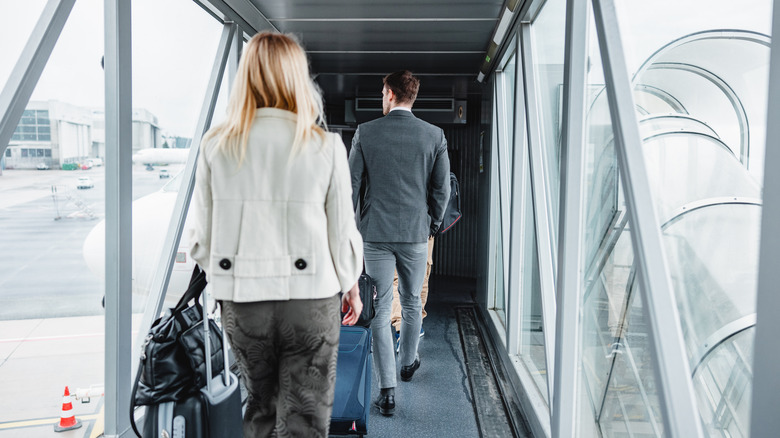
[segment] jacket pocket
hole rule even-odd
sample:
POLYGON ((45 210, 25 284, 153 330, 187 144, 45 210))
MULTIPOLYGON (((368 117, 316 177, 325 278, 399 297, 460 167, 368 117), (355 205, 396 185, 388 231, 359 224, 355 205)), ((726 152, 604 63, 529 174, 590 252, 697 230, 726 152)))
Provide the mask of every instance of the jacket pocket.
POLYGON ((236 255, 236 264, 235 277, 240 278, 255 278, 278 277, 287 277, 291 275, 291 256, 283 256, 270 258, 236 255))

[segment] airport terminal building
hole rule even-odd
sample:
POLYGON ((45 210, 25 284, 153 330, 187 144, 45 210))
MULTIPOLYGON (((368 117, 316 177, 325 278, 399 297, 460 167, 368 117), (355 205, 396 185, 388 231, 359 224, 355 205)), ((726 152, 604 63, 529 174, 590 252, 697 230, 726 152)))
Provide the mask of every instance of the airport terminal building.
MULTIPOLYGON (((58 101, 31 101, 27 106, 12 136, 4 153, 5 169, 35 169, 42 163, 51 168, 58 168, 67 163, 78 163, 91 158, 105 158, 105 125, 103 109, 89 109, 58 101)), ((143 149, 163 147, 162 133, 156 116, 146 109, 133 109, 133 152, 143 149)))

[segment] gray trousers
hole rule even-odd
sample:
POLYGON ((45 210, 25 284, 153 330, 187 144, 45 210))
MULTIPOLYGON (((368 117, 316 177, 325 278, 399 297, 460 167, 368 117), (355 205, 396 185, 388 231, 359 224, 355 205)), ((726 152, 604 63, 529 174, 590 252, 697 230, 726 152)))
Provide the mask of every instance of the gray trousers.
POLYGON ((242 378, 248 391, 248 401, 243 423, 244 437, 327 437, 334 397, 337 355, 340 330, 340 298, 336 295, 325 299, 237 303, 222 300, 222 321, 240 368, 242 378))
POLYGON ((411 365, 416 358, 422 321, 420 294, 427 264, 427 242, 413 243, 388 243, 364 242, 365 271, 374 280, 377 291, 377 303, 375 316, 371 324, 374 346, 373 350, 374 366, 379 378, 379 388, 390 388, 396 386, 396 370, 394 341, 391 329, 391 310, 392 306, 394 273, 397 269, 399 284, 399 295, 402 312, 402 318, 400 334, 401 348, 399 354, 400 366, 411 365))

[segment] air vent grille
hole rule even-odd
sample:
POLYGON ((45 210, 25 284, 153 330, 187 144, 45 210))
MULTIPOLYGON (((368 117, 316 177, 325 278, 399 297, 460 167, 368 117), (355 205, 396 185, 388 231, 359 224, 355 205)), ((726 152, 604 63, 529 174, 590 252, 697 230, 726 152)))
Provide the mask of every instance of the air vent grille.
MULTIPOLYGON (((413 111, 453 111, 455 106, 454 99, 448 98, 418 98, 413 105, 413 111)), ((379 98, 356 98, 355 109, 357 111, 382 111, 382 100, 379 98)))

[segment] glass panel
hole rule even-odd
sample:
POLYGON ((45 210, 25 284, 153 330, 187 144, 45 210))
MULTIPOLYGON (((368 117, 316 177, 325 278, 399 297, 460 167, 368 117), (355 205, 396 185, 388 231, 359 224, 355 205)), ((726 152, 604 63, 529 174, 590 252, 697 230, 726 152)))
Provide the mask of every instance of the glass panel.
POLYGON ((737 197, 760 198, 761 192, 757 183, 747 175, 746 170, 723 143, 710 136, 676 130, 654 136, 644 141, 643 150, 649 178, 659 218, 662 224, 671 219, 690 203, 711 198, 737 197))
POLYGON ((652 351, 648 334, 648 325, 642 306, 641 294, 636 287, 632 289, 630 310, 626 313, 621 329, 624 335, 617 340, 608 354, 612 363, 611 371, 599 423, 604 436, 615 437, 656 437, 664 434, 661 410, 653 370, 652 351))
MULTIPOLYGON (((495 301, 494 308, 498 313, 503 321, 506 322, 506 286, 504 280, 504 271, 503 242, 503 235, 501 227, 496 227, 497 241, 496 251, 495 290, 495 301)), ((500 215, 500 207, 499 205, 498 210, 500 215)))
MULTIPOLYGON (((84 169, 87 158, 105 157, 105 130, 103 122, 104 84, 100 60, 104 53, 103 2, 99 0, 77 1, 26 108, 23 127, 30 127, 29 132, 18 131, 21 140, 54 142, 30 146, 28 142, 4 158, 3 180, 13 181, 12 190, 0 190, 0 248, 0 347, 0 363, 0 382, 23 382, 4 386, 4 397, 15 405, 0 415, 0 423, 60 417, 61 404, 40 402, 61 396, 66 384, 72 392, 104 383, 104 312, 101 303, 104 292, 105 258, 104 226, 105 166, 84 169), (29 170, 44 162, 53 170, 42 172, 29 170)), ((134 91, 133 105, 153 115, 145 120, 152 139, 164 130, 188 139, 194 131, 222 26, 196 4, 187 0, 166 1, 140 0, 133 2, 134 91)), ((151 247, 163 240, 176 192, 169 196, 159 196, 134 203, 134 279, 147 278, 161 253, 151 247)), ((33 0, 22 2, 0 2, 0 84, 5 82, 45 2, 33 0), (11 21, 30 22, 25 30, 11 21), (39 7, 29 21, 26 10, 39 7)), ((139 165, 133 167, 134 198, 155 194, 169 181, 139 165)), ((82 430, 91 431, 100 411, 101 399, 95 396, 90 403, 74 403, 74 414, 85 422, 82 430)), ((42 436, 52 433, 50 421, 46 425, 10 430, 10 436, 42 436)), ((192 264, 183 272, 173 273, 172 288, 181 275, 188 281, 192 264)), ((135 300, 134 312, 142 309, 142 301, 135 300)), ((183 165, 169 165, 171 175, 174 169, 183 165)))
POLYGON ((684 213, 664 228, 663 238, 679 308, 691 369, 695 368, 711 346, 722 341, 725 336, 732 333, 722 333, 729 325, 755 313, 758 252, 760 236, 761 206, 745 204, 716 204, 684 213))
POLYGON ((497 107, 496 116, 497 148, 500 148, 500 154, 496 150, 494 172, 502 172, 501 177, 496 176, 496 206, 498 215, 497 228, 496 281, 495 299, 494 306, 505 322, 508 297, 506 290, 504 261, 507 250, 503 240, 510 237, 505 235, 501 223, 503 216, 509 207, 502 200, 511 198, 510 171, 511 167, 514 139, 514 103, 516 72, 516 53, 509 53, 505 58, 503 70, 496 73, 497 87, 496 103, 497 107), (503 178, 505 186, 500 188, 506 191, 507 196, 502 198, 499 185, 503 178))
MULTIPOLYGON (((140 149, 162 148, 164 142, 162 132, 166 131, 167 135, 191 138, 196 126, 223 27, 192 1, 176 0, 162 3, 151 0, 142 0, 133 4, 133 120, 133 151, 135 155, 140 149), (179 29, 174 35, 169 29, 179 29)), ((169 157, 174 155, 180 160, 185 160, 189 149, 171 150, 167 149, 157 156, 161 166, 150 166, 152 170, 138 162, 134 167, 133 189, 135 201, 133 206, 134 228, 134 309, 139 311, 144 308, 161 256, 162 247, 168 228, 178 190, 159 190, 168 182, 158 169, 166 169, 169 175, 176 175, 184 168, 184 162, 170 162, 169 157)), ((186 289, 194 263, 189 257, 186 263, 175 263, 168 288, 171 293, 167 303, 174 304, 177 296, 186 289)), ((184 232, 177 252, 189 252, 190 244, 184 232)), ((229 90, 221 89, 220 93, 228 94, 229 90)), ((222 118, 222 114, 215 114, 216 119, 222 118)))
POLYGON ((3 41, 0 45, 0 84, 6 83, 30 36, 47 2, 46 0, 28 0, 23 2, 8 1, 0 2, 0 41, 3 41))
POLYGON ((557 251, 558 212, 560 151, 560 142, 562 105, 565 17, 565 0, 548 0, 532 25, 533 35, 534 72, 537 78, 541 126, 543 145, 543 155, 548 201, 552 213, 551 221, 554 255, 557 251))
POLYGON ((602 436, 659 436, 663 433, 661 413, 653 379, 653 364, 647 332, 648 328, 642 312, 639 292, 634 285, 635 271, 633 250, 625 203, 619 193, 619 172, 608 103, 597 40, 591 14, 589 49, 590 67, 587 78, 587 99, 584 192, 583 254, 584 278, 582 345, 584 383, 590 403, 580 405, 581 410, 590 409, 589 414, 581 413, 582 418, 594 418, 602 436))
POLYGON ((718 346, 697 369, 694 374, 694 385, 700 412, 709 436, 748 437, 750 422, 750 403, 752 392, 750 383, 753 375, 752 363, 755 329, 750 328, 735 335, 718 346))
POLYGON ((524 178, 526 209, 521 213, 524 217, 516 219, 515 225, 523 225, 522 234, 522 249, 520 289, 521 297, 521 325, 520 348, 521 358, 532 376, 538 389, 546 401, 549 401, 547 381, 547 369, 542 315, 541 288, 535 224, 532 203, 532 198, 528 160, 526 158, 524 168, 514 176, 524 178))
MULTIPOLYGON (((506 134, 505 139, 502 143, 506 152, 503 156, 507 157, 507 161, 503 165, 503 169, 511 169, 511 165, 514 151, 515 113, 515 87, 517 79, 516 56, 513 52, 504 66, 504 70, 499 76, 503 82, 503 88, 504 92, 503 99, 498 102, 503 102, 505 110, 505 120, 503 121, 505 130, 501 132, 506 134)), ((508 188, 511 198, 511 183, 508 188)))
MULTIPOLYGON (((614 148, 609 109, 603 82, 603 77, 599 77, 600 69, 595 69, 599 74, 594 73, 589 76, 586 97, 588 103, 586 141, 584 159, 586 168, 584 209, 585 221, 583 247, 584 267, 590 271, 595 260, 596 253, 607 234, 609 226, 615 219, 617 212, 618 184, 617 157, 614 148)), ((591 55, 591 63, 601 62, 596 53, 591 55)), ((597 47, 591 42, 591 52, 597 51, 597 47)))
MULTIPOLYGON (((634 73, 634 94, 640 121, 644 156, 655 207, 663 226, 662 234, 685 340, 704 425, 715 436, 747 436, 748 409, 752 371, 739 355, 753 353, 747 348, 736 348, 743 336, 751 336, 754 323, 756 278, 761 207, 751 202, 761 196, 766 103, 771 1, 756 1, 740 4, 719 0, 712 2, 633 4, 616 3, 630 71, 634 73), (675 10, 674 16, 683 18, 669 20, 668 10, 675 10)), ((588 183, 586 208, 585 251, 587 291, 585 306, 585 371, 592 393, 597 394, 607 378, 606 397, 599 418, 604 435, 662 433, 652 383, 642 376, 645 361, 636 349, 643 336, 632 339, 632 331, 642 334, 641 313, 635 311, 640 296, 629 280, 633 310, 627 315, 610 355, 619 355, 606 378, 595 352, 586 353, 598 341, 597 332, 607 330, 598 311, 604 287, 594 282, 601 261, 600 254, 609 249, 599 237, 608 216, 597 185, 588 183), (625 407, 624 394, 642 397, 645 408, 633 411, 625 407), (616 418, 626 418, 622 425, 616 418)), ((597 95, 587 117, 593 119, 606 100, 597 95)), ((587 167, 597 169, 598 153, 588 153, 587 167)), ((591 66, 600 66, 591 55, 591 66)), ((616 191, 619 209, 624 208, 616 191)), ((587 149, 593 147, 591 136, 587 149)))
MULTIPOLYGON (((494 280, 495 290, 489 292, 494 293, 493 308, 497 313, 502 321, 506 323, 506 300, 504 276, 503 237, 502 216, 500 187, 498 150, 494 150, 491 154, 492 165, 491 168, 491 176, 492 180, 491 189, 491 206, 495 219, 493 224, 496 244, 495 253, 490 257, 495 257, 495 268, 491 275, 494 275, 494 280)), ((501 147, 499 140, 501 138, 498 134, 499 126, 499 111, 495 111, 494 126, 494 134, 496 134, 496 139, 495 143, 497 149, 501 147)), ((498 96, 493 96, 497 99, 493 102, 498 102, 498 96)))
MULTIPOLYGON (((104 292, 104 283, 92 273, 85 259, 84 240, 104 213, 104 176, 95 170, 66 171, 61 169, 62 158, 85 155, 92 143, 84 134, 91 128, 91 108, 104 105, 103 72, 100 68, 100 59, 103 54, 103 1, 79 0, 75 4, 37 84, 21 119, 23 148, 6 159, 1 184, 10 183, 13 190, 0 190, 0 220, 4 232, 0 233, 0 342, 1 357, 0 382, 22 382, 6 386, 4 410, 0 417, 2 423, 60 417, 61 405, 40 402, 62 396, 66 384, 72 392, 104 383, 103 337, 104 313, 101 303, 104 292), (67 132, 58 131, 59 139, 51 145, 31 143, 50 140, 53 132, 48 117, 71 122, 67 132), (34 170, 42 163, 52 169, 44 172, 34 170)), ((13 68, 32 28, 22 29, 12 21, 28 21, 27 10, 41 6, 30 22, 36 22, 45 1, 34 0, 30 2, 0 2, 0 83, 5 83, 5 74, 13 68), (19 52, 12 56, 5 50, 18 44, 19 52)), ((93 428, 102 404, 100 397, 93 397, 91 403, 73 403, 73 412, 85 425, 79 432, 93 428)), ((3 430, 5 436, 43 436, 52 431, 50 423, 44 426, 3 430)))

